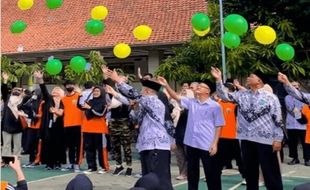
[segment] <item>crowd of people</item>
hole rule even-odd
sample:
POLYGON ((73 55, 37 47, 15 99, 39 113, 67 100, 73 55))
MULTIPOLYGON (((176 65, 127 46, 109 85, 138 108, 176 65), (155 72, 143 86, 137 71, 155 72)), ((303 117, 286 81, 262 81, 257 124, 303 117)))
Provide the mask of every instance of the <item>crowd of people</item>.
POLYGON ((49 92, 43 79, 45 74, 37 70, 33 75, 40 88, 31 91, 17 87, 13 83, 9 89, 8 73, 2 73, 1 95, 2 99, 2 155, 14 155, 29 154, 29 163, 22 167, 33 167, 43 163, 47 170, 59 169, 63 171, 71 170, 78 173, 90 174, 95 172, 103 174, 111 170, 108 157, 109 152, 116 164, 112 175, 132 176, 132 156, 131 143, 136 140, 136 147, 140 156, 142 176, 156 175, 159 190, 172 190, 171 173, 171 151, 175 152, 179 173, 176 180, 188 180, 188 190, 197 190, 200 177, 200 159, 202 162, 208 190, 222 190, 221 177, 223 168, 232 168, 232 160, 235 159, 240 173, 248 190, 258 190, 261 178, 268 190, 282 190, 281 163, 283 159, 280 155, 284 142, 289 145, 289 156, 293 159, 288 164, 300 164, 297 147, 300 140, 303 148, 304 166, 310 166, 310 94, 301 92, 299 82, 290 82, 285 74, 279 73, 277 78, 284 86, 288 94, 285 98, 285 105, 281 105, 278 97, 273 93, 265 75, 259 71, 252 72, 247 79, 245 88, 236 80, 223 82, 221 71, 217 68, 211 68, 211 73, 215 80, 215 84, 208 81, 182 82, 180 92, 175 92, 163 77, 154 77, 149 73, 142 76, 138 70, 138 76, 143 89, 139 91, 130 85, 127 78, 103 65, 102 70, 104 78, 103 84, 98 85, 86 80, 83 91, 72 81, 65 81, 63 87, 57 86, 49 92), (87 170, 81 171, 80 166, 86 157, 87 170), (133 139, 133 132, 138 132, 137 139, 133 139))

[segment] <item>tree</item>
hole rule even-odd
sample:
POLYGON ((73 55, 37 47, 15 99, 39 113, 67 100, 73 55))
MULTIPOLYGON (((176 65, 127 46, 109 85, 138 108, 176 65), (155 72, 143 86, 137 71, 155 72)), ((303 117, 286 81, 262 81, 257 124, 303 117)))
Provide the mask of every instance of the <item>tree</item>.
MULTIPOLYGON (((296 35, 292 32, 296 30, 295 26, 288 20, 280 20, 279 18, 277 27, 278 37, 276 42, 271 45, 265 46, 258 44, 254 38, 254 28, 251 29, 242 39, 240 46, 234 49, 226 49, 226 62, 228 72, 234 77, 243 77, 252 71, 258 69, 265 73, 276 74, 279 70, 284 71, 295 77, 300 77, 310 73, 310 69, 309 66, 304 66, 309 63, 309 58, 304 56, 298 57, 292 61, 283 63, 275 56, 275 47, 280 42, 291 42, 299 47, 303 47, 302 39, 295 41, 296 35)), ((211 26, 211 31, 205 37, 198 37, 197 35, 193 35, 190 41, 186 43, 181 47, 174 49, 175 56, 167 58, 159 67, 155 74, 164 76, 169 80, 185 81, 190 80, 200 80, 211 79, 210 72, 211 66, 221 67, 220 35, 219 16, 219 5, 213 1, 208 1, 208 14, 212 21, 211 26)), ((240 13, 238 12, 233 12, 226 9, 226 14, 235 13, 240 13)), ((247 20, 247 15, 240 14, 243 15, 247 20)), ((268 25, 269 22, 263 24, 268 25)))

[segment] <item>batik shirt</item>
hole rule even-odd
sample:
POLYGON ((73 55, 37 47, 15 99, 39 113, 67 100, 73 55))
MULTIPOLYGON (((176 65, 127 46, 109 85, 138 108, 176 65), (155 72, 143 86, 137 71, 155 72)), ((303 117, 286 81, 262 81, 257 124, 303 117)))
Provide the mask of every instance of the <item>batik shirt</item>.
POLYGON ((121 93, 128 98, 137 100, 139 104, 138 109, 134 111, 134 116, 137 120, 139 127, 139 134, 136 146, 139 152, 146 150, 152 150, 156 149, 165 150, 170 150, 171 140, 164 126, 165 107, 163 103, 160 101, 156 95, 152 96, 141 96, 137 91, 137 90, 125 83, 120 83, 116 85, 116 86, 121 93))
POLYGON ((282 118, 281 111, 281 107, 278 98, 273 94, 260 89, 255 92, 251 90, 240 91, 232 93, 227 93, 224 89, 222 82, 216 84, 217 92, 220 98, 229 101, 235 102, 238 106, 238 117, 237 115, 238 128, 237 132, 238 134, 238 138, 242 140, 246 140, 270 145, 275 141, 282 141, 283 137, 283 130, 284 124, 282 118))
POLYGON ((310 93, 305 93, 298 90, 291 85, 284 85, 285 88, 288 94, 292 96, 298 100, 308 105, 310 105, 310 93))

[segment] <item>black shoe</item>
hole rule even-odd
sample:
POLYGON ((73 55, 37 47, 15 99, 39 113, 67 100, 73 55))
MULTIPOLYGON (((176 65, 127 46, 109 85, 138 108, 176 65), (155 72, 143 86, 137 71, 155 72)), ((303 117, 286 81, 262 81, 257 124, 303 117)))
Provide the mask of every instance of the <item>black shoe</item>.
POLYGON ((299 159, 295 159, 295 157, 292 161, 288 162, 288 165, 295 165, 300 163, 299 159))
POLYGON ((123 166, 119 167, 116 167, 116 168, 113 173, 114 176, 117 176, 123 173, 124 171, 124 170, 123 166))
POLYGON ((305 166, 310 166, 310 160, 306 161, 305 162, 305 166))
POLYGON ((132 168, 127 168, 126 172, 125 173, 126 176, 131 176, 132 174, 132 168))

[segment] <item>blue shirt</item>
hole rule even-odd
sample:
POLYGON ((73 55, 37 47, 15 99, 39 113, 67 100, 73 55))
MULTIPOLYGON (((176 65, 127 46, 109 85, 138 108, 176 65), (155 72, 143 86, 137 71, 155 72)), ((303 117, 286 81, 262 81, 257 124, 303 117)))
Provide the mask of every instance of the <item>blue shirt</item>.
POLYGON ((310 93, 305 93, 298 90, 291 85, 284 85, 285 88, 288 94, 292 96, 298 100, 308 105, 310 105, 310 93))
POLYGON ((198 99, 182 97, 181 100, 181 106, 188 110, 188 117, 184 140, 184 144, 189 146, 207 151, 209 151, 215 137, 215 131, 217 127, 220 127, 225 125, 224 119, 221 106, 216 102, 209 98, 204 102, 200 102, 198 99))
POLYGON ((238 107, 238 112, 237 119, 238 127, 237 131, 238 135, 238 139, 251 141, 260 143, 265 144, 272 145, 274 141, 282 141, 284 136, 283 131, 284 125, 281 112, 281 106, 278 98, 273 94, 264 90, 260 89, 255 92, 251 90, 240 91, 232 93, 225 92, 222 82, 216 84, 217 93, 222 100, 231 101, 237 103, 238 107))
POLYGON ((303 125, 301 124, 296 120, 294 110, 298 111, 300 115, 302 109, 305 104, 301 102, 293 97, 289 95, 288 94, 285 98, 285 103, 287 112, 286 123, 286 128, 289 129, 293 129, 306 130, 306 126, 305 124, 303 125))
POLYGON ((165 108, 164 104, 160 101, 156 95, 152 96, 142 96, 132 87, 125 83, 121 83, 116 85, 119 91, 125 96, 131 99, 134 99, 138 101, 139 105, 138 109, 134 111, 134 116, 138 123, 139 127, 139 134, 136 146, 139 152, 146 150, 152 150, 156 149, 165 150, 170 150, 170 147, 172 140, 164 127, 165 108), (153 117, 149 114, 150 112, 155 115, 153 117), (156 119, 153 118, 156 117, 156 119))

